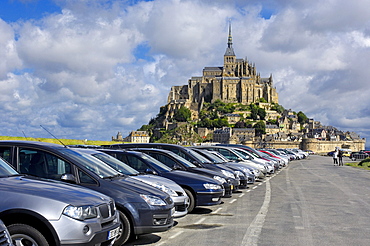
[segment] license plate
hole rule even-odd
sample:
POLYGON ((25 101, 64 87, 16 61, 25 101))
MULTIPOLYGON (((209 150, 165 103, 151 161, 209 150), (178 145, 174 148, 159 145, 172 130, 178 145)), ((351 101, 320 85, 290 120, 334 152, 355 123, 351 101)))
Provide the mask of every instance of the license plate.
POLYGON ((108 236, 107 240, 109 240, 117 237, 119 233, 119 229, 120 229, 118 226, 117 228, 112 230, 108 232, 108 236))

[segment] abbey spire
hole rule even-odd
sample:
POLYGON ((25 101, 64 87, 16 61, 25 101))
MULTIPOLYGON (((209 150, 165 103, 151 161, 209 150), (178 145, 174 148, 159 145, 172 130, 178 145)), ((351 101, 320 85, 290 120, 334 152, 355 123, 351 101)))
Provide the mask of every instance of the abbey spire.
POLYGON ((227 48, 224 56, 235 56, 235 55, 232 45, 232 41, 231 26, 231 20, 229 23, 229 28, 228 43, 227 42, 228 47, 227 48))
POLYGON ((227 47, 226 51, 224 55, 224 62, 223 73, 223 77, 233 77, 235 76, 236 58, 232 45, 231 23, 232 22, 229 22, 229 31, 227 47))

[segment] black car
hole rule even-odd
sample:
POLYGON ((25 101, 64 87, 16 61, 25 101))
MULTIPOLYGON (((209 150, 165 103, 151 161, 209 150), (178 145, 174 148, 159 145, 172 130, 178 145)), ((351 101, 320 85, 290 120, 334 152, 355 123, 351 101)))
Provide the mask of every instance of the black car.
POLYGON ((221 204, 221 198, 225 192, 221 182, 205 176, 194 173, 187 172, 179 170, 173 170, 161 162, 144 153, 136 151, 102 149, 101 151, 113 156, 140 172, 145 173, 156 174, 174 181, 184 189, 188 196, 190 201, 189 202, 188 212, 190 213, 196 206, 206 206, 221 204))
POLYGON ((134 235, 165 231, 171 228, 173 224, 174 203, 168 194, 144 183, 123 175, 103 162, 77 149, 72 149, 61 145, 48 143, 27 141, 0 141, 0 152, 13 167, 21 173, 51 179, 73 183, 98 191, 111 197, 115 200, 116 206, 119 211, 121 223, 121 229, 120 236, 114 245, 121 245, 134 235))
POLYGON ((230 171, 226 171, 225 168, 218 167, 215 165, 205 165, 210 163, 208 160, 194 151, 185 147, 178 145, 173 144, 155 143, 139 143, 135 144, 116 144, 108 146, 108 148, 119 149, 131 149, 133 150, 137 148, 148 148, 168 150, 185 159, 199 168, 197 171, 201 171, 208 174, 214 175, 221 177, 228 182, 224 182, 225 192, 225 196, 230 197, 232 192, 237 192, 239 188, 240 182, 230 171), (208 168, 210 170, 204 170, 208 168))

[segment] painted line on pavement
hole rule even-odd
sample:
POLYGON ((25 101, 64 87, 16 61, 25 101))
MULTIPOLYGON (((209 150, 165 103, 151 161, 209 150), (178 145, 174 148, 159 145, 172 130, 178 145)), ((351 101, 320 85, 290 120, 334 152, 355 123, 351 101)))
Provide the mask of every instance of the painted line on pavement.
POLYGON ((241 246, 257 246, 258 240, 262 230, 268 210, 271 199, 271 191, 270 182, 266 182, 266 191, 264 201, 262 206, 255 218, 248 228, 245 235, 244 235, 241 246))
POLYGON ((201 224, 205 219, 206 218, 201 218, 201 219, 194 223, 195 224, 201 224))
POLYGON ((236 201, 238 200, 236 199, 234 199, 229 202, 231 204, 235 202, 236 201))
POLYGON ((168 238, 172 239, 175 238, 184 232, 185 231, 180 231, 176 233, 170 237, 168 238))
POLYGON ((221 207, 215 210, 216 211, 211 212, 211 214, 215 214, 219 212, 219 211, 223 209, 221 207))

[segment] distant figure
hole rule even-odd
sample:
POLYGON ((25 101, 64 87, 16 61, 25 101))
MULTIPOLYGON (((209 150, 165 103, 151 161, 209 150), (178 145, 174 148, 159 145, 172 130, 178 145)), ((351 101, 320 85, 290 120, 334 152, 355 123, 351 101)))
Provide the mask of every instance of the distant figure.
POLYGON ((337 165, 338 165, 338 151, 336 148, 334 152, 333 151, 333 156, 334 166, 337 165))
POLYGON ((339 162, 339 166, 343 166, 343 151, 341 150, 339 150, 338 155, 339 162))

